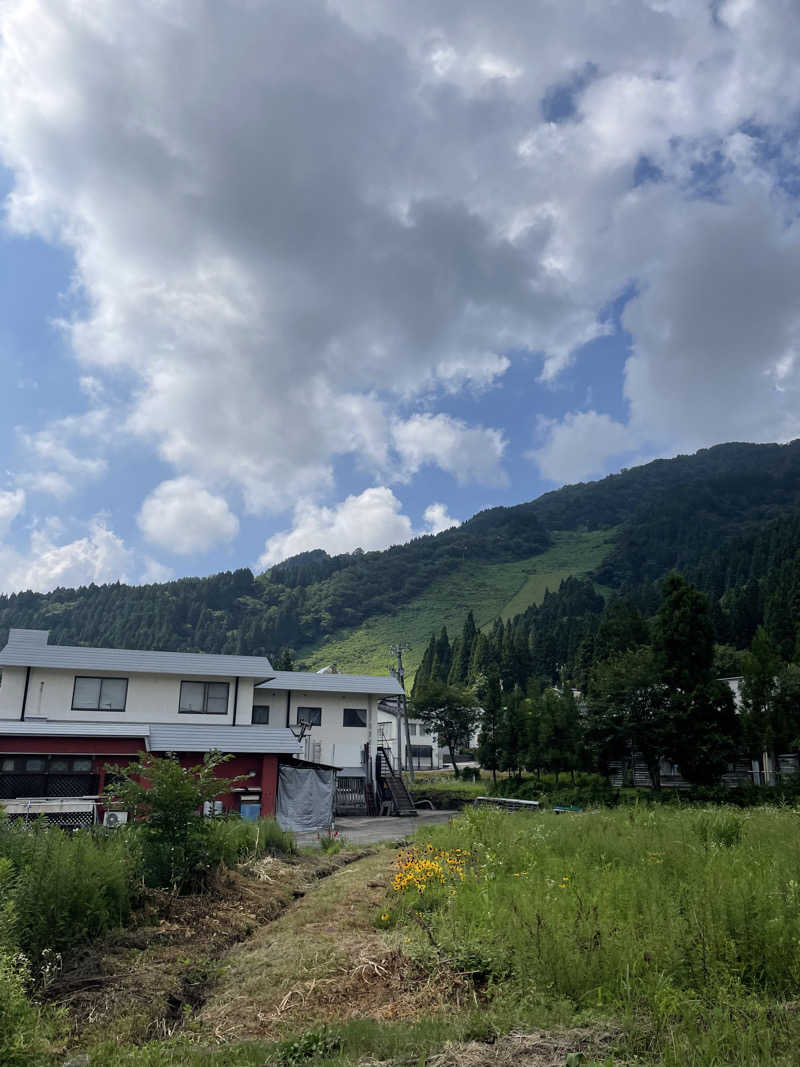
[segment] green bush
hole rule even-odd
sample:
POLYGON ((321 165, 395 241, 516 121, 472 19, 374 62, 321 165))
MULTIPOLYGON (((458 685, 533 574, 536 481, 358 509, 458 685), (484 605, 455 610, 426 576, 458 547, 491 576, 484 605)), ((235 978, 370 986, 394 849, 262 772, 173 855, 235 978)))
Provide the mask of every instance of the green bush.
POLYGON ((144 874, 147 884, 156 887, 168 886, 187 892, 202 888, 214 863, 209 848, 210 820, 203 817, 202 811, 204 803, 213 801, 246 778, 225 779, 216 774, 217 769, 233 758, 216 751, 205 752, 201 764, 184 768, 176 758, 161 758, 145 752, 139 753, 138 760, 123 766, 109 766, 112 782, 106 788, 105 801, 108 806, 128 812, 134 822, 141 845, 144 874))

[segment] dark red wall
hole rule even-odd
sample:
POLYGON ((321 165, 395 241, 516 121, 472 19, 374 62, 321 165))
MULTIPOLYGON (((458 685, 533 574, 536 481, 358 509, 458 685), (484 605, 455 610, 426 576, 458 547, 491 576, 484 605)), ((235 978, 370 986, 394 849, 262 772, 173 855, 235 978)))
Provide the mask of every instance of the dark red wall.
MULTIPOLYGON (((125 766, 146 750, 144 739, 68 738, 33 738, 0 736, 0 754, 27 755, 72 755, 93 756, 94 769, 104 777, 105 764, 116 763, 125 766)), ((245 791, 261 792, 261 816, 274 816, 277 794, 278 756, 273 754, 239 754, 220 766, 216 772, 219 777, 228 778, 247 776, 236 788, 245 791)), ((239 792, 220 796, 225 811, 237 811, 239 807, 239 792)), ((202 762, 204 753, 181 753, 179 759, 182 766, 191 767, 202 762)), ((102 779, 98 790, 105 788, 102 779)))

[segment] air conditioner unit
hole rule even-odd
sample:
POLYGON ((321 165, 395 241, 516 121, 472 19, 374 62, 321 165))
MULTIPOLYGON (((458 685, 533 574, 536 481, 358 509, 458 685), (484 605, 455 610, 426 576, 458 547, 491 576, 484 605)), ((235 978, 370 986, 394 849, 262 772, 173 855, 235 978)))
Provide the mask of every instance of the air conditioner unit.
POLYGON ((103 818, 103 825, 110 828, 116 828, 126 824, 128 820, 128 813, 119 811, 105 811, 103 818))

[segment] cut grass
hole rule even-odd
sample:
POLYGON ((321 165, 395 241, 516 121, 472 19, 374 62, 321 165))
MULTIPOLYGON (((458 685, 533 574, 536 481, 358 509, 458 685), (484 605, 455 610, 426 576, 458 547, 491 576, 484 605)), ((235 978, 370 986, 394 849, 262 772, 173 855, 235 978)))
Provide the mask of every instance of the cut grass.
POLYGON ((454 1002, 452 995, 458 980, 437 971, 435 978, 399 951, 376 918, 388 886, 387 875, 392 853, 385 850, 335 874, 277 920, 228 954, 212 997, 197 1019, 203 1031, 230 1041, 253 1036, 276 1039, 306 1028, 358 1018, 415 1018, 454 1002))
POLYGON ((372 617, 357 628, 342 631, 324 641, 298 650, 298 658, 312 670, 335 661, 343 672, 385 674, 388 670, 390 646, 401 639, 412 646, 406 656, 407 678, 410 687, 431 634, 446 625, 451 638, 459 633, 468 612, 473 610, 478 627, 489 628, 497 617, 505 619, 542 600, 547 590, 556 591, 562 579, 572 575, 585 575, 595 569, 610 551, 616 530, 553 532, 553 544, 545 553, 523 560, 503 564, 465 563, 454 572, 433 583, 426 592, 409 603, 398 606, 397 612, 372 617))

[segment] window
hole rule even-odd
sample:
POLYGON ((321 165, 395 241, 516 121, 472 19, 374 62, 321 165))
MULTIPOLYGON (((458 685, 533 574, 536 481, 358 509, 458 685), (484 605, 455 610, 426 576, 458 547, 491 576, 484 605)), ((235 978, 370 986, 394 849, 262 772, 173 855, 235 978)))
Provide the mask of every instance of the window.
POLYGON ((179 713, 189 713, 223 715, 227 714, 229 687, 229 683, 209 682, 181 681, 179 713))
POLYGON ((417 723, 409 723, 409 732, 410 736, 417 736, 417 723))
POLYGON ((308 725, 315 726, 321 725, 321 707, 297 707, 297 723, 307 723, 308 725))
POLYGON ((343 727, 366 727, 367 723, 367 713, 366 709, 355 709, 345 708, 343 711, 343 727))
POLYGON ((124 678, 99 678, 76 676, 74 682, 72 705, 73 710, 125 711, 128 681, 124 678))
POLYGON ((270 706, 253 706, 252 711, 252 724, 258 724, 265 725, 269 723, 270 706))

